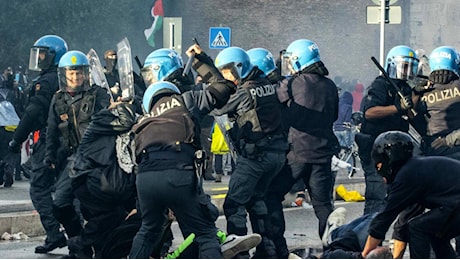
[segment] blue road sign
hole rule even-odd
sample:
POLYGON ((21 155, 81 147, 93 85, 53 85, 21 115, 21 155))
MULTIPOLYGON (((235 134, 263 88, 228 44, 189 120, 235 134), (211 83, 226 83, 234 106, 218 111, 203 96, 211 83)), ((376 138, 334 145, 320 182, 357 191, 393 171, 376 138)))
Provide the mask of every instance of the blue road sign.
POLYGON ((209 48, 212 49, 223 49, 231 46, 231 28, 227 27, 210 27, 209 34, 209 48))

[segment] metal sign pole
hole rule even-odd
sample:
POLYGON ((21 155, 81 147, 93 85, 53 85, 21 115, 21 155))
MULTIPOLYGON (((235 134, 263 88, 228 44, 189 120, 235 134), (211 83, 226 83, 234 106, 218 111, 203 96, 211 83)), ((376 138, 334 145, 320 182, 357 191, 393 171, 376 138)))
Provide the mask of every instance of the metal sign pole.
POLYGON ((385 61, 384 54, 384 40, 385 34, 384 30, 385 26, 385 0, 380 0, 381 9, 380 18, 380 61, 382 68, 384 65, 384 59, 385 61))

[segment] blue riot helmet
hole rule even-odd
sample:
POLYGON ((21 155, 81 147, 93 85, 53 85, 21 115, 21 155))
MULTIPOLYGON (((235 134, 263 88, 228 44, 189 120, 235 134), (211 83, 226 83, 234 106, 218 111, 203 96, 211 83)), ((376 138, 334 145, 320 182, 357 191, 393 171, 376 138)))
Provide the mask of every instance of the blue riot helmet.
POLYGON ((160 96, 171 94, 181 94, 180 90, 172 83, 167 81, 159 81, 152 84, 148 87, 144 93, 142 102, 142 106, 144 114, 146 114, 150 113, 150 111, 155 102, 157 101, 160 96))
POLYGON ((417 76, 418 70, 419 59, 418 59, 415 51, 411 48, 407 46, 403 45, 399 45, 394 47, 388 52, 384 67, 389 77, 393 79, 408 80, 412 80, 417 76))
POLYGON ((453 47, 447 46, 442 46, 433 50, 430 55, 429 59, 429 63, 431 71, 446 70, 451 71, 459 77, 459 57, 457 51, 453 47))
POLYGON ((305 39, 298 39, 300 40, 293 41, 288 47, 282 54, 282 76, 288 76, 292 75, 301 71, 305 68, 317 62, 321 61, 320 56, 319 49, 315 42, 305 39))
POLYGON ((247 53, 250 59, 250 62, 264 72, 264 74, 268 76, 272 72, 277 69, 272 53, 266 49, 262 48, 254 48, 249 50, 248 49, 247 53))
POLYGON ((245 50, 239 47, 229 47, 221 51, 220 51, 215 60, 215 65, 221 72, 226 79, 231 80, 226 77, 224 70, 228 70, 232 74, 234 79, 240 84, 242 79, 246 78, 254 67, 251 63, 248 55, 245 50))
POLYGON ((183 61, 180 55, 176 51, 164 48, 153 51, 145 58, 144 66, 141 71, 142 76, 147 87, 156 82, 163 80, 174 72, 183 67, 183 61))
POLYGON ((79 92, 87 90, 90 88, 90 66, 89 61, 87 57, 83 52, 74 50, 73 51, 69 51, 62 56, 59 62, 58 69, 59 86, 62 91, 73 92, 79 92))
POLYGON ((47 69, 51 66, 57 66, 61 57, 67 52, 68 48, 67 43, 61 37, 54 35, 45 35, 38 39, 31 48, 30 50, 29 65, 29 69, 35 71, 42 71, 47 69))

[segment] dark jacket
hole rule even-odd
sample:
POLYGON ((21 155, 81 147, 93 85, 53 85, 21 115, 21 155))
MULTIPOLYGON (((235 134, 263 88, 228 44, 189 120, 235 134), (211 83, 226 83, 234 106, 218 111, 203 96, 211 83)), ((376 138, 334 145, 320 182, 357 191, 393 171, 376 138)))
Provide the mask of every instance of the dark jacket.
MULTIPOLYGON (((215 98, 211 92, 207 90, 199 91, 188 91, 180 95, 171 95, 160 98, 157 103, 165 101, 174 98, 180 103, 180 107, 172 107, 169 111, 165 112, 159 117, 150 116, 148 115, 141 118, 137 124, 133 126, 133 131, 135 135, 136 159, 139 164, 139 172, 152 170, 177 169, 193 169, 193 158, 195 150, 201 148, 195 142, 189 143, 191 136, 197 142, 199 142, 200 131, 199 124, 202 118, 215 108, 216 103, 215 98), (173 124, 175 128, 173 132, 180 132, 187 133, 187 137, 183 136, 182 140, 178 139, 173 142, 164 138, 162 143, 158 136, 161 131, 168 131, 169 128, 163 126, 167 124, 173 124), (181 115, 179 121, 176 113, 178 109, 185 109, 188 114, 181 115)), ((168 134, 169 139, 176 137, 168 134)))
POLYGON ((339 149, 339 144, 337 138, 333 132, 333 122, 337 120, 338 116, 338 97, 337 88, 334 82, 325 76, 315 73, 301 73, 293 76, 292 78, 283 80, 277 90, 278 99, 283 105, 283 118, 286 126, 289 130, 289 141, 291 149, 287 157, 288 159, 296 162, 311 163, 325 163, 330 162, 332 155, 337 153, 339 149))
MULTIPOLYGON (((368 92, 364 100, 364 115, 368 109, 377 106, 385 106, 394 105, 398 95, 394 87, 382 76, 378 76, 368 88, 368 92)), ((403 119, 401 114, 395 114, 387 117, 375 119, 365 119, 361 128, 361 132, 365 134, 369 134, 374 137, 376 137, 381 133, 392 130, 397 130, 405 132, 408 132, 409 127, 409 123, 407 120, 403 119)), ((395 82, 405 95, 411 95, 412 91, 409 85, 405 81, 399 80, 392 80, 395 82)))
MULTIPOLYGON (((264 73, 255 67, 245 79, 223 108, 213 111, 214 115, 228 114, 230 120, 235 120, 234 129, 231 130, 234 132, 233 138, 236 144, 241 146, 242 141, 245 143, 256 143, 260 140, 273 136, 282 136, 284 132, 280 106, 276 97, 275 88, 266 77, 262 76, 264 73)), ((267 144, 266 149, 271 150, 268 146, 272 146, 282 150, 287 150, 285 137, 281 137, 280 143, 267 144)))
POLYGON ((40 73, 38 79, 34 81, 30 90, 29 98, 30 98, 29 102, 18 126, 16 130, 15 129, 14 139, 17 143, 21 143, 26 140, 31 132, 43 129, 47 126, 48 113, 52 97, 59 88, 56 67, 52 67, 47 70, 40 73))
MULTIPOLYGON (((112 109, 103 109, 93 115, 93 119, 87 128, 78 148, 74 164, 69 174, 73 179, 73 187, 77 186, 82 179, 77 178, 88 174, 89 190, 98 194, 101 200, 109 201, 115 199, 122 199, 119 197, 114 199, 113 194, 99 190, 96 188, 100 182, 100 175, 108 168, 115 164, 118 166, 118 160, 116 152, 116 140, 118 136, 131 130, 132 125, 136 122, 135 108, 127 103, 123 103, 112 109)), ((135 185, 133 181, 125 196, 134 196, 135 185)), ((132 172, 132 177, 134 180, 134 172, 132 172)))
POLYGON ((391 184, 385 208, 372 220, 369 230, 369 234, 373 237, 379 239, 384 239, 386 233, 393 222, 401 212, 410 206, 417 204, 423 208, 432 209, 443 207, 446 211, 455 209, 460 202, 460 170, 460 163, 456 160, 441 156, 432 156, 428 157, 415 157, 410 159, 398 172, 393 183, 391 184))

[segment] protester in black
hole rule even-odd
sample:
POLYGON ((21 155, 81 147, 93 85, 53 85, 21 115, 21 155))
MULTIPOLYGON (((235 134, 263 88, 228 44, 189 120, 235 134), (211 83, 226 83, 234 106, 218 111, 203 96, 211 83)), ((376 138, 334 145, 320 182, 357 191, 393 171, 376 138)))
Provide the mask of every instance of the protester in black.
POLYGON ((456 160, 442 156, 417 157, 413 155, 414 145, 411 137, 406 133, 399 131, 388 131, 378 136, 373 146, 372 157, 377 172, 390 187, 386 205, 383 209, 373 220, 369 228, 369 236, 362 254, 364 257, 384 239, 386 233, 393 222, 402 211, 409 207, 417 204, 429 210, 411 219, 408 224, 410 254, 411 258, 430 258, 430 248, 432 248, 437 258, 455 258, 456 254, 450 243, 451 239, 460 235, 460 181, 458 177, 460 173, 460 162, 456 160))

